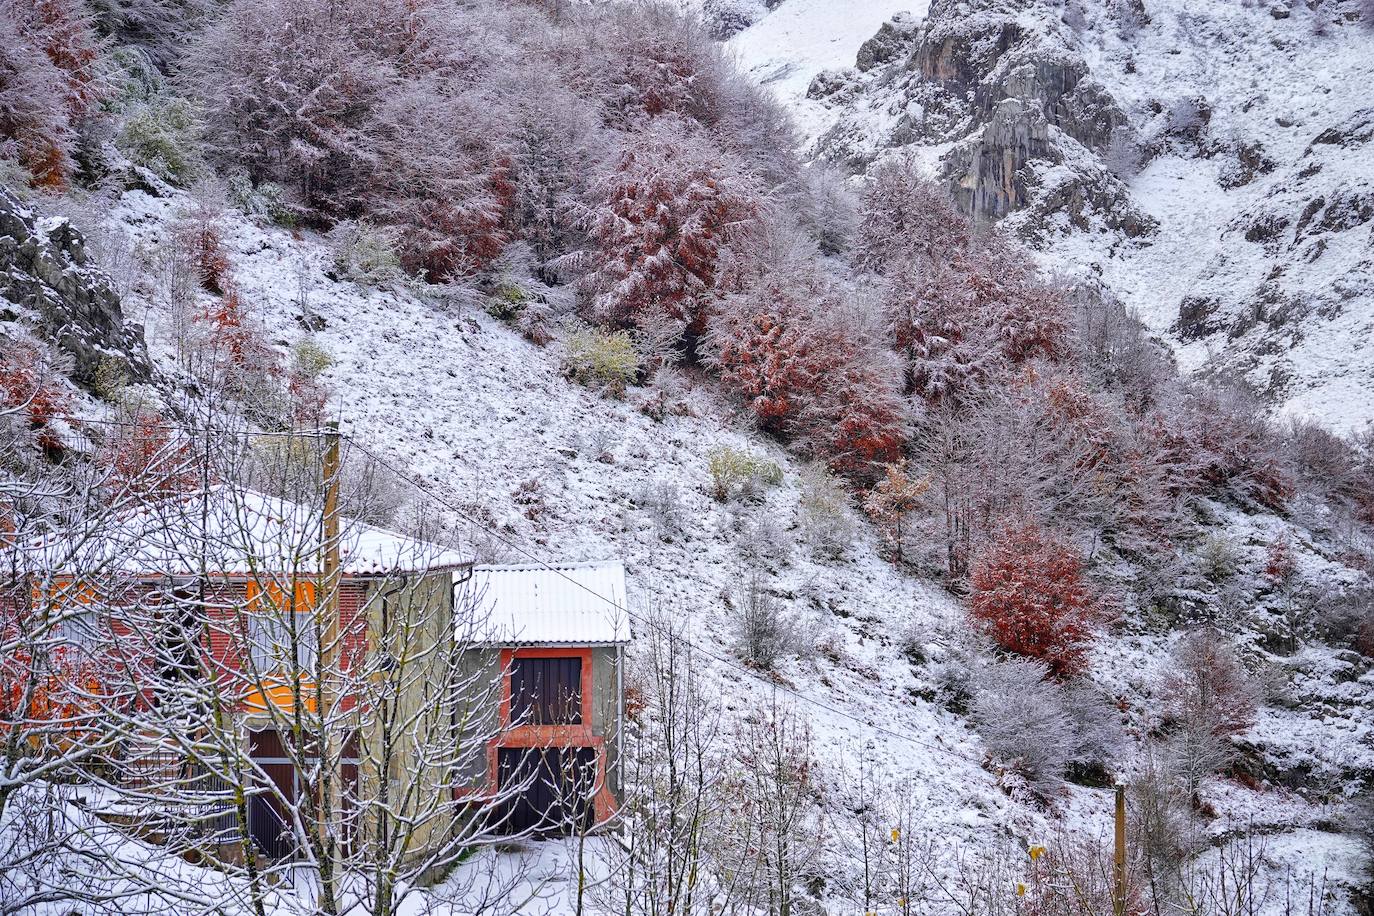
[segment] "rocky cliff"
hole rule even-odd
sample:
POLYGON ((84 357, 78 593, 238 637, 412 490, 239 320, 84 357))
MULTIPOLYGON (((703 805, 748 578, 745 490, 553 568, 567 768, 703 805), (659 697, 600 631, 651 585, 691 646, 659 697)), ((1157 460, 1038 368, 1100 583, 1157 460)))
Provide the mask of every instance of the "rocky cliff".
POLYGON ((901 153, 923 160, 964 210, 985 224, 1001 224, 1033 244, 1049 266, 1110 288, 1174 345, 1184 369, 1226 375, 1288 410, 1354 429, 1374 417, 1374 116, 1365 89, 1374 75, 1374 10, 1353 0, 1244 0, 935 0, 924 18, 901 14, 863 45, 853 67, 822 72, 811 82, 809 100, 828 109, 832 123, 816 144, 816 153, 859 173, 879 157, 901 153))
POLYGON ((102 360, 114 357, 127 365, 133 378, 147 378, 150 369, 141 326, 126 322, 118 295, 108 277, 92 263, 82 235, 65 219, 39 218, 7 190, 0 187, 0 321, 32 331, 72 360, 72 380, 91 389, 102 360))

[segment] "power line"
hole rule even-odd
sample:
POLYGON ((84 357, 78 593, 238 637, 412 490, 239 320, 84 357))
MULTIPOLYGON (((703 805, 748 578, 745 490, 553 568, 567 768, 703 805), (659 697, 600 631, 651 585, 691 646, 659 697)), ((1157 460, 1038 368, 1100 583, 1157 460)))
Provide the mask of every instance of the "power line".
POLYGON ((56 414, 53 419, 59 419, 74 425, 95 425, 146 430, 173 431, 196 435, 210 433, 215 435, 246 439, 252 439, 268 437, 285 437, 323 439, 331 434, 326 430, 318 429, 299 429, 255 431, 243 429, 238 430, 194 425, 187 423, 176 423, 162 419, 155 423, 131 420, 104 419, 84 417, 68 414, 56 414))
MULTIPOLYGON (((629 618, 651 629, 659 628, 659 624, 636 613, 594 590, 543 559, 517 542, 470 515, 463 509, 431 491, 390 462, 357 441, 354 437, 345 435, 354 447, 434 501, 453 512, 460 518, 485 532, 531 561, 598 599, 629 618)), ((669 634, 704 656, 770 688, 787 694, 805 703, 890 737, 980 766, 982 762, 970 756, 941 745, 933 744, 866 721, 853 714, 786 686, 769 681, 735 660, 718 654, 685 637, 669 634)))

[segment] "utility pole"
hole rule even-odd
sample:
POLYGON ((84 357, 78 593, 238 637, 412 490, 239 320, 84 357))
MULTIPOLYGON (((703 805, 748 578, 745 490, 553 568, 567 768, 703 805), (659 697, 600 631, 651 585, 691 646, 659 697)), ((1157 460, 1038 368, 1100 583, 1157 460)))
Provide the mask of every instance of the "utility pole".
POLYGON ((1115 835, 1113 901, 1113 916, 1126 916, 1126 812, 1125 781, 1118 779, 1115 786, 1115 835))
MULTIPOLYGON (((322 464, 324 493, 322 525, 321 576, 324 595, 317 605, 323 619, 320 623, 321 640, 318 649, 320 680, 317 691, 322 744, 318 749, 320 782, 319 797, 320 839, 326 843, 326 854, 331 860, 338 855, 341 838, 330 836, 329 819, 337 814, 340 798, 335 762, 340 745, 332 716, 337 700, 335 663, 340 656, 337 650, 340 637, 340 522, 339 518, 340 434, 337 420, 326 423, 325 447, 322 464)), ((320 863, 321 867, 335 873, 334 861, 320 863)))

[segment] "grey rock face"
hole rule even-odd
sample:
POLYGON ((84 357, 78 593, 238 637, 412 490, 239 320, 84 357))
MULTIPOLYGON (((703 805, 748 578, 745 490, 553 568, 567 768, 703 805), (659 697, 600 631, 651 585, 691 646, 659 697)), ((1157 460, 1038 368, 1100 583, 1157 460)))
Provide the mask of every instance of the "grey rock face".
MULTIPOLYGON (((935 0, 923 26, 900 17, 887 24, 861 49, 856 69, 875 87, 903 86, 907 111, 885 144, 957 142, 942 164, 941 173, 961 209, 984 223, 1024 210, 1032 220, 1051 213, 1067 213, 1074 225, 1095 221, 1128 228, 1131 234, 1150 233, 1153 224, 1134 209, 1119 180, 1100 167, 1080 168, 1087 160, 1077 146, 1104 158, 1113 149, 1134 144, 1127 116, 1105 88, 1091 77, 1085 60, 1057 32, 1028 28, 1023 13, 1036 5, 1036 0, 935 0), (1080 177, 1080 187, 1066 187, 1061 168, 1053 188, 1036 183, 1045 165, 1068 165, 1067 172, 1080 177), (1060 149, 1066 141, 1076 149, 1060 149)), ((831 145, 821 151, 834 162, 853 159, 843 147, 848 135, 842 123, 830 136, 831 145)), ((851 84, 841 89, 832 82, 813 89, 841 101, 854 92, 851 84)))
POLYGON ((94 383, 97 369, 103 359, 114 356, 126 363, 133 379, 147 379, 151 372, 141 326, 125 322, 119 297, 108 277, 95 267, 86 251, 84 237, 65 220, 39 220, 8 191, 0 187, 0 319, 31 322, 36 332, 73 359, 72 380, 89 389, 94 383))
POLYGON ((919 33, 919 22, 909 13, 900 13, 882 25, 877 33, 860 47, 856 60, 856 66, 859 71, 866 72, 880 66, 886 65, 908 56, 916 44, 919 33))
POLYGON ((1041 110, 1018 99, 1006 99, 999 103, 991 118, 976 139, 953 152, 945 161, 943 174, 958 205, 966 212, 975 214, 981 219, 996 220, 1025 205, 1029 196, 1026 181, 1028 173, 1025 167, 1032 159, 1044 159, 1052 156, 1048 123, 1041 110))

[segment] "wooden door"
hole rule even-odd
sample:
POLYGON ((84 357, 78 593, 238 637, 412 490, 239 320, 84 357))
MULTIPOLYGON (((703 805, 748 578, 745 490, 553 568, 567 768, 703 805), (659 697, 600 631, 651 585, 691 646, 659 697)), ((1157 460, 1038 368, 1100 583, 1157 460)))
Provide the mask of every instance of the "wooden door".
POLYGON ((590 828, 594 814, 592 799, 597 783, 597 756, 594 747, 568 748, 501 748, 498 755, 499 785, 502 792, 511 794, 504 806, 502 828, 508 834, 528 833, 565 835, 590 828))

